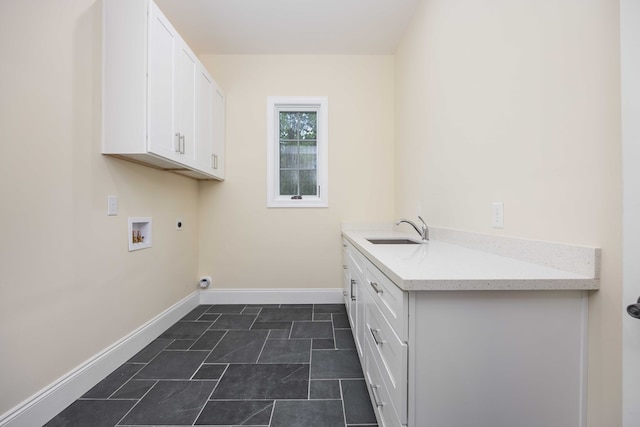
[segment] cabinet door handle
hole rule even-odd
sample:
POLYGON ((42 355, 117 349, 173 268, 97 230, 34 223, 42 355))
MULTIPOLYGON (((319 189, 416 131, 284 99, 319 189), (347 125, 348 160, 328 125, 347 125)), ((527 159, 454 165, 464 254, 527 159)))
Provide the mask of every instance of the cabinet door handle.
POLYGON ((377 391, 379 387, 378 385, 370 384, 370 387, 372 392, 376 407, 380 408, 380 407, 384 406, 385 403, 381 400, 379 398, 377 394, 377 391))
POLYGON ((354 291, 354 285, 357 283, 355 279, 351 279, 350 284, 351 299, 352 301, 356 301, 356 299, 354 291))
POLYGON ((370 282, 370 285, 374 290, 377 294, 382 294, 383 292, 383 290, 381 289, 379 284, 375 282, 370 282))
POLYGON ((181 153, 181 147, 180 149, 181 143, 181 138, 180 133, 176 133, 175 136, 176 136, 176 140, 174 143, 174 148, 175 152, 180 153, 181 153))
POLYGON ((213 154, 213 167, 214 169, 218 169, 218 156, 217 154, 213 154))
POLYGON ((378 337, 378 335, 381 331, 382 330, 378 329, 369 328, 372 336, 376 345, 380 345, 385 343, 386 341, 383 340, 378 337))

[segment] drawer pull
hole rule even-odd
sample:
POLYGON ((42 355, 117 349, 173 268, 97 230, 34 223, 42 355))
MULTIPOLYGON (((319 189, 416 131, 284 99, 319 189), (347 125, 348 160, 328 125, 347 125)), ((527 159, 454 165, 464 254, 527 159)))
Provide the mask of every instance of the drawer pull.
POLYGON ((180 153, 181 153, 181 138, 180 133, 176 133, 175 135, 176 139, 174 146, 175 152, 180 153))
POLYGON ((385 343, 386 341, 379 339, 378 334, 382 331, 379 329, 368 328, 370 329, 370 332, 374 340, 376 345, 380 345, 385 343))
POLYGON ((371 389, 375 403, 375 404, 377 408, 381 408, 385 403, 379 399, 378 395, 377 394, 377 390, 379 387, 379 386, 371 384, 370 385, 371 389))
POLYGON ((351 301, 356 301, 356 299, 354 291, 354 285, 356 284, 356 280, 355 279, 351 279, 350 283, 350 287, 351 301))
POLYGON ((374 290, 377 294, 382 294, 383 292, 383 290, 381 289, 379 284, 375 282, 370 282, 370 285, 374 290))

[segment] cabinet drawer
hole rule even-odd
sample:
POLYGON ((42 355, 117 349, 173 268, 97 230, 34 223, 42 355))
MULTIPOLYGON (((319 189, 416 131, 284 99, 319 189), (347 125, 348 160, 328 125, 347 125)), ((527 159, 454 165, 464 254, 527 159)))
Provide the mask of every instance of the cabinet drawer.
POLYGON ((382 378, 381 371, 375 357, 373 357, 375 350, 371 348, 371 341, 368 336, 365 340, 366 351, 365 364, 365 378, 378 423, 380 427, 400 427, 403 425, 398 416, 389 395, 388 390, 382 378))
POLYGON ((343 268, 343 294, 344 300, 346 307, 347 311, 349 309, 349 305, 348 305, 350 298, 349 289, 350 291, 350 282, 351 278, 350 277, 349 270, 345 268, 344 270, 343 268))
POLYGON ((379 270, 375 266, 369 262, 366 269, 366 285, 372 298, 401 341, 407 342, 408 338, 407 323, 408 325, 408 294, 399 288, 379 270))
MULTIPOLYGON (((407 345, 400 340, 393 331, 391 327, 374 304, 367 304, 365 317, 366 321, 365 333, 370 340, 373 355, 376 359, 389 394, 396 408, 400 408, 407 402, 407 376, 408 356, 407 345)), ((402 410, 398 413, 404 413, 402 410)))

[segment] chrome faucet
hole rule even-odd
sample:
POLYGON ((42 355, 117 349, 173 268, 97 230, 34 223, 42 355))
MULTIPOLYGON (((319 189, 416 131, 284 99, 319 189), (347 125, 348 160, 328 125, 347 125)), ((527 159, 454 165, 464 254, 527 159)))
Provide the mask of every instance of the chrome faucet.
POLYGON ((415 230, 421 237, 423 241, 429 240, 429 229, 427 225, 423 219, 419 215, 418 218, 422 223, 422 226, 420 230, 417 225, 413 222, 409 220, 404 218, 399 220, 394 224, 399 225, 402 223, 406 223, 412 226, 415 230))

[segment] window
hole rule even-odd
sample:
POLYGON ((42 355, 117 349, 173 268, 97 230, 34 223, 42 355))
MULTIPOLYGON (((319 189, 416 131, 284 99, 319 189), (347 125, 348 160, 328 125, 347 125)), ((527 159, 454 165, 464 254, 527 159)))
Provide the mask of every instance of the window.
POLYGON ((328 134, 328 101, 326 97, 267 97, 267 118, 268 140, 267 167, 268 174, 267 207, 328 207, 328 178, 327 174, 328 134))

